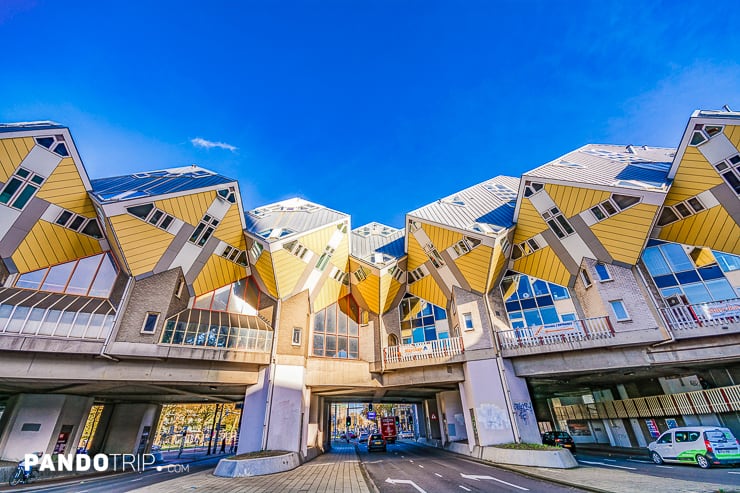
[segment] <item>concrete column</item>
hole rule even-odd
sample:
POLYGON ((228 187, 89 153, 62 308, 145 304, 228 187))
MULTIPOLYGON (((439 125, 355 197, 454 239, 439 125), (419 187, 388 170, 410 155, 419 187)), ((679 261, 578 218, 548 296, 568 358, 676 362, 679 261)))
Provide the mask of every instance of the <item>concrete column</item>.
POLYGON ((69 395, 45 394, 21 394, 11 398, 2 419, 2 427, 0 431, 0 459, 18 461, 27 453, 36 452, 74 454, 93 402, 93 398, 69 395))
POLYGON ((161 409, 161 405, 148 403, 121 403, 115 405, 111 413, 106 430, 104 443, 101 449, 101 453, 112 454, 145 454, 150 447, 155 435, 161 409))
POLYGON ((240 435, 240 452, 244 453, 262 450, 282 450, 300 452, 308 430, 304 424, 305 396, 305 367, 299 366, 277 364, 260 371, 257 384, 247 388, 244 404, 244 423, 240 435))
POLYGON ((469 443, 471 447, 475 445, 472 441, 472 434, 469 436, 466 426, 463 408, 459 392, 455 391, 447 391, 439 393, 440 401, 442 402, 443 412, 446 418, 447 436, 451 442, 464 440, 470 438, 469 443))

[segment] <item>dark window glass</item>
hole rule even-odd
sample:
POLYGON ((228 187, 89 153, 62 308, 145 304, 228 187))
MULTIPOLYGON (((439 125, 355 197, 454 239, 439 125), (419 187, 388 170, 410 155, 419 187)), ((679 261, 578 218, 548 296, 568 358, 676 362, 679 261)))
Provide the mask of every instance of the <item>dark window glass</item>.
POLYGON ((55 224, 58 224, 62 226, 65 226, 72 216, 73 215, 71 212, 67 211, 63 211, 57 219, 55 224))
POLYGON ((41 137, 36 139, 36 142, 40 145, 48 149, 49 149, 54 142, 54 141, 53 137, 41 137))
POLYGON ((158 314, 148 313, 145 320, 142 331, 148 333, 154 333, 158 316, 158 314))
POLYGON ((740 181, 735 174, 731 171, 727 172, 722 175, 729 185, 732 187, 736 194, 740 194, 740 181))
POLYGON ((550 288, 552 295, 555 300, 565 299, 569 298, 569 295, 567 289, 558 285, 550 284, 550 288))
POLYGON ((696 271, 692 270, 691 271, 679 272, 675 274, 675 275, 678 280, 680 284, 691 283, 700 281, 699 276, 696 271))
POLYGON ((162 220, 162 221, 160 225, 161 228, 166 230, 169 227, 173 220, 173 217, 168 215, 162 220))
POLYGON ((64 143, 58 143, 54 149, 54 152, 61 156, 65 157, 69 156, 68 150, 67 149, 64 143))
POLYGON ((85 218, 81 216, 76 216, 71 222, 68 226, 68 228, 77 231, 85 220, 85 218))
POLYGON ((521 300, 521 304, 523 309, 536 308, 536 303, 534 298, 526 298, 528 299, 523 299, 521 300))
POLYGON ((713 265, 714 266, 704 267, 698 269, 699 274, 702 279, 706 280, 719 279, 724 277, 723 273, 719 266, 713 265))
POLYGON ((154 212, 149 220, 150 223, 156 225, 157 223, 163 215, 164 214, 162 211, 158 210, 154 212))
POLYGON ((665 207, 662 212, 658 220, 658 226, 664 226, 674 222, 678 220, 679 218, 673 210, 669 207, 665 207))
POLYGON ((661 288, 676 286, 678 283, 673 275, 669 274, 669 275, 658 276, 654 277, 655 282, 658 287, 661 288))
POLYGON ((31 182, 39 185, 43 184, 44 178, 38 175, 34 175, 31 179, 31 182))
POLYGON ((198 246, 204 246, 207 241, 210 237, 214 230, 214 229, 210 227, 206 229, 206 230, 199 241, 198 242, 198 246))
POLYGON ((698 212, 704 209, 704 207, 698 199, 694 197, 687 200, 688 203, 695 212, 698 212))
POLYGON ((30 176, 30 171, 27 170, 23 168, 19 168, 15 174, 23 178, 26 178, 30 176))
POLYGON ((521 309, 520 303, 517 301, 508 301, 510 302, 506 302, 506 308, 508 312, 515 311, 517 311, 521 309))
POLYGON ((690 145, 695 146, 696 146, 702 143, 707 140, 703 133, 699 131, 695 131, 692 136, 690 143, 690 145))
POLYGON ((595 269, 598 276, 601 281, 611 280, 612 279, 610 274, 605 264, 598 263, 595 265, 595 269))
POLYGON ((597 206, 590 209, 591 211, 597 219, 598 220, 602 220, 606 218, 606 216, 600 208, 600 207, 597 206))
POLYGON ((608 201, 606 201, 601 204, 604 209, 609 216, 613 215, 617 213, 618 212, 613 205, 608 201))
POLYGON ((617 207, 621 209, 625 209, 631 206, 636 204, 640 201, 639 197, 630 196, 617 194, 612 194, 612 200, 616 203, 617 207))
POLYGON ((537 306, 542 307, 555 305, 554 304, 552 297, 548 296, 542 296, 536 298, 537 306))
POLYGON ((23 209, 27 203, 31 198, 38 188, 30 184, 26 184, 24 188, 14 201, 12 206, 19 209, 23 209))
POLYGON ((552 219, 547 221, 547 223, 553 231, 559 238, 563 238, 566 236, 554 220, 553 221, 552 219))
POLYGON ((679 203, 674 206, 675 208, 682 217, 687 217, 691 215, 692 213, 686 205, 682 203, 679 203))
POLYGON ((190 242, 195 243, 198 238, 205 227, 205 223, 199 223, 197 227, 195 229, 189 240, 190 242))
POLYGON ((142 204, 144 205, 139 205, 127 208, 126 210, 131 214, 142 219, 145 219, 154 207, 152 204, 142 204))
POLYGON ((85 226, 82 230, 82 233, 97 239, 102 238, 102 233, 98 224, 97 220, 91 219, 85 226))

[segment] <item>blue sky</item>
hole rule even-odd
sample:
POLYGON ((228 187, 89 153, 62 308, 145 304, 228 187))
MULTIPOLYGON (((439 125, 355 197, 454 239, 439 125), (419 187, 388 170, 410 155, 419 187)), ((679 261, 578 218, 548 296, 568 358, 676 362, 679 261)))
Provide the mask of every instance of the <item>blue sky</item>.
POLYGON ((587 143, 676 146, 693 109, 740 108, 740 9, 732 2, 557 1, 533 2, 397 0, 351 1, 146 1, 106 2, 3 0, 0 4, 0 122, 50 119, 69 126, 90 177, 95 178, 195 163, 239 180, 246 209, 297 195, 352 215, 353 228, 374 220, 401 228, 405 213, 498 174, 518 175, 587 143), (194 139, 215 143, 223 146, 195 145, 194 139))

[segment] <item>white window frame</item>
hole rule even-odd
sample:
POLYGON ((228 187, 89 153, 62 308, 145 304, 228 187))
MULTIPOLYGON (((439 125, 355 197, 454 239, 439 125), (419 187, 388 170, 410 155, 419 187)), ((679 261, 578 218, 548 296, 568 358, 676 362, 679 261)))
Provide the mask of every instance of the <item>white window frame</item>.
POLYGON ((616 300, 612 300, 608 301, 608 302, 613 313, 616 321, 620 322, 623 321, 628 321, 632 320, 630 315, 623 300, 621 298, 616 300), (620 304, 625 314, 625 318, 620 318, 616 312, 615 307, 614 309, 615 304, 620 304))
POLYGON ((467 331, 471 331, 475 330, 474 321, 473 322, 472 312, 464 312, 462 314, 464 330, 467 331))
POLYGON ((254 242, 250 248, 249 252, 252 257, 253 261, 254 262, 258 262, 257 261, 261 254, 264 250, 264 246, 260 243, 258 241, 254 241, 254 242))
POLYGON ((580 275, 585 287, 587 288, 591 286, 592 285, 592 281, 590 277, 585 269, 580 270, 580 275))
POLYGON ((612 281, 614 280, 607 266, 607 264, 602 263, 598 263, 594 265, 594 270, 596 274, 596 276, 601 283, 606 282, 612 281), (598 268, 599 266, 603 267, 603 268, 605 272, 608 277, 602 277, 600 273, 598 268))
POLYGON ((175 293, 176 298, 181 299, 185 285, 186 284, 184 279, 181 278, 178 280, 178 284, 175 293))
POLYGON ((155 334, 157 326, 161 313, 157 312, 147 311, 144 320, 141 327, 140 333, 150 335, 155 334), (153 326, 151 331, 145 330, 147 323, 149 320, 150 316, 155 316, 153 326))
POLYGON ((302 328, 298 327, 294 327, 293 329, 291 343, 294 346, 300 346, 302 342, 302 328), (296 335, 298 336, 296 340, 296 335))
POLYGON ((367 279, 367 274, 363 268, 359 267, 356 271, 352 272, 357 282, 359 283, 367 279))

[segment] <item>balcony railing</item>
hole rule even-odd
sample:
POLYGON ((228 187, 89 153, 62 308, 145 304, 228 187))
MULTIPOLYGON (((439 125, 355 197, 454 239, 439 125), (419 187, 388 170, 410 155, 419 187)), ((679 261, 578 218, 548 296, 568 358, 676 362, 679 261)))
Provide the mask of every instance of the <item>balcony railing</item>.
POLYGON ((669 327, 674 330, 680 330, 693 329, 701 327, 722 326, 726 326, 733 323, 740 323, 740 299, 736 298, 727 300, 690 305, 679 305, 661 309, 662 314, 669 327))
POLYGON ((383 348, 383 357, 385 363, 396 363, 416 361, 439 358, 446 358, 464 353, 464 349, 462 337, 453 337, 455 338, 442 339, 420 343, 392 346, 383 348))
POLYGON ((608 317, 596 317, 586 319, 527 327, 497 332, 497 338, 502 349, 513 349, 527 347, 535 347, 574 342, 611 338, 615 337, 615 331, 608 317))

